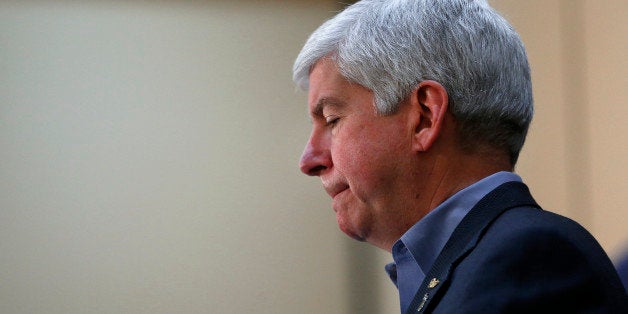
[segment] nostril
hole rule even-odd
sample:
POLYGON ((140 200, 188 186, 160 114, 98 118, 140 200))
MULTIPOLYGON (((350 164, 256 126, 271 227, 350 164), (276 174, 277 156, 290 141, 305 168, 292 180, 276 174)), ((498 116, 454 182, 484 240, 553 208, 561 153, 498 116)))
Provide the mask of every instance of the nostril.
POLYGON ((308 170, 307 174, 311 176, 317 176, 324 170, 328 168, 322 165, 318 165, 308 170))

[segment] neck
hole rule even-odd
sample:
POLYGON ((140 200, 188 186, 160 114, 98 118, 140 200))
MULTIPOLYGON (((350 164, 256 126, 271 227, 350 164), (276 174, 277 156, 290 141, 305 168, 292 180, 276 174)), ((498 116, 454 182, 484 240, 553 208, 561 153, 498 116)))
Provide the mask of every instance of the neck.
POLYGON ((372 243, 377 246, 390 252, 394 243, 410 228, 426 215, 446 200, 461 190, 495 173, 502 171, 512 171, 512 167, 506 158, 489 158, 477 155, 467 155, 459 153, 438 156, 425 160, 420 161, 422 171, 417 171, 408 189, 400 192, 399 215, 395 216, 396 222, 391 222, 389 232, 390 236, 380 243, 372 243))
POLYGON ((513 171, 508 160, 495 158, 488 159, 484 156, 470 155, 453 159, 449 158, 445 159, 440 158, 435 161, 432 172, 430 173, 431 177, 427 182, 434 182, 429 189, 432 194, 425 200, 429 202, 429 212, 444 201, 459 191, 495 173, 502 171, 513 171))

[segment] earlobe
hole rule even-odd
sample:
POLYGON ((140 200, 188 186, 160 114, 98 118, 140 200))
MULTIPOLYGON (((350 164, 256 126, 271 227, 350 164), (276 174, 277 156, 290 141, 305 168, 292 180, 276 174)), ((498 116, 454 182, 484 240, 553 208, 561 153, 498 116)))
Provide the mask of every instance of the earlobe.
POLYGON ((412 93, 410 102, 418 116, 416 120, 413 137, 413 147, 415 151, 422 152, 428 151, 436 141, 442 131, 446 113, 448 109, 448 96, 444 87, 439 82, 429 81, 422 81, 412 93))

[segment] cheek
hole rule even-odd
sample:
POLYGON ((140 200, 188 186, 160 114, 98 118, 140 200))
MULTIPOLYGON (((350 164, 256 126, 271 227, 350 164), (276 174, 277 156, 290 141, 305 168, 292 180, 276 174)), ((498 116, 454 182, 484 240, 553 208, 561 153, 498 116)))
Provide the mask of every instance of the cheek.
POLYGON ((334 155, 334 165, 340 173, 349 182, 352 187, 353 192, 357 194, 361 198, 365 197, 364 193, 372 194, 395 178, 392 169, 396 163, 396 154, 389 149, 390 147, 384 143, 375 142, 371 139, 370 141, 353 141, 337 148, 334 155))
POLYGON ((396 176, 395 171, 403 159, 410 146, 405 143, 400 135, 403 131, 395 124, 390 123, 382 125, 364 125, 343 130, 348 132, 343 132, 333 141, 332 150, 332 158, 334 162, 334 167, 356 187, 371 188, 377 187, 381 189, 383 184, 389 184, 396 176))
POLYGON ((379 148, 375 145, 373 145, 372 139, 354 138, 349 138, 337 142, 337 145, 332 147, 332 157, 334 160, 334 165, 340 170, 344 172, 358 173, 365 172, 377 162, 377 155, 379 155, 379 148))

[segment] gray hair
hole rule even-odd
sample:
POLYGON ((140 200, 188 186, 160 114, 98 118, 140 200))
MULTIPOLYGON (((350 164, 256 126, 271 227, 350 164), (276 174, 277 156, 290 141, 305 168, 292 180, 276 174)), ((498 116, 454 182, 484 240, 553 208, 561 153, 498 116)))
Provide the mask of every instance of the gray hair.
POLYGON ((352 5, 323 24, 310 36, 296 60, 293 69, 293 80, 304 90, 308 90, 310 69, 322 58, 331 58, 337 65, 341 74, 348 79, 373 91, 375 96, 375 106, 378 112, 383 115, 395 113, 401 103, 422 80, 434 80, 443 85, 448 93, 450 110, 458 124, 458 133, 462 147, 468 151, 474 151, 486 146, 509 151, 511 164, 515 164, 524 142, 533 113, 530 71, 524 46, 515 29, 483 0, 363 0, 352 5))

